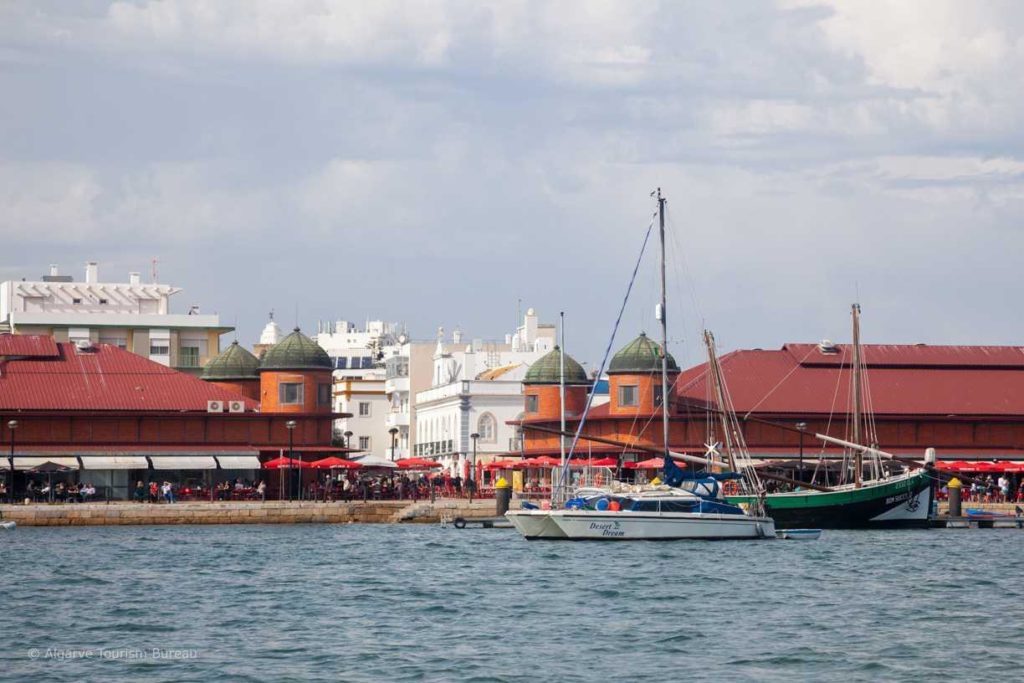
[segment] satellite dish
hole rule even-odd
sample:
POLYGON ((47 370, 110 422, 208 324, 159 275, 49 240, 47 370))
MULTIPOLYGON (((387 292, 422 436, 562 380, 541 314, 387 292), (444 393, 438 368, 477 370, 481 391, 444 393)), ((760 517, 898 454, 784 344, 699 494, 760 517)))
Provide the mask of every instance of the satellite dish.
POLYGON ((407 339, 406 335, 404 334, 400 334, 398 338, 398 343, 402 344, 406 343, 407 339))

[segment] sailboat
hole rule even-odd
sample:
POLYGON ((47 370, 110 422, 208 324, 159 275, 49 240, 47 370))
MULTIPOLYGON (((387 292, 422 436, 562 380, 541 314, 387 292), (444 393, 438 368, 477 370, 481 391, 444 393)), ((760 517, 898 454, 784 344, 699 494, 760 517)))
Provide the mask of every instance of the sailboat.
MULTIPOLYGON (((730 449, 729 471, 715 472, 724 462, 681 455, 685 460, 706 465, 707 471, 692 476, 677 465, 669 448, 669 411, 667 400, 662 410, 663 456, 661 483, 635 486, 616 484, 606 488, 580 489, 559 509, 542 510, 536 509, 510 510, 505 515, 526 539, 602 540, 756 539, 775 538, 774 521, 764 513, 764 489, 745 450, 736 458, 736 451, 730 449), (722 494, 722 482, 741 479, 752 493, 751 499, 742 504, 728 502, 722 494)), ((661 299, 656 316, 661 323, 662 343, 660 351, 662 396, 668 396, 667 325, 666 319, 664 199, 659 188, 658 197, 661 255, 661 299)), ((713 336, 705 334, 710 357, 715 358, 713 336)), ((561 391, 563 411, 561 433, 565 433, 564 410, 564 369, 561 391)), ((563 479, 567 468, 563 439, 561 464, 563 479)))
MULTIPOLYGON (((851 426, 851 440, 842 440, 822 434, 813 435, 820 441, 844 447, 843 477, 838 485, 780 493, 768 493, 765 499, 766 508, 780 529, 808 527, 831 528, 922 528, 928 526, 936 479, 933 455, 926 455, 923 466, 878 449, 864 391, 865 373, 860 337, 860 306, 855 303, 852 307, 853 339, 851 426), (890 475, 882 465, 882 460, 900 464, 902 471, 890 475), (872 445, 866 446, 860 442, 867 439, 872 445)), ((753 499, 748 495, 726 496, 729 501, 739 504, 749 503, 753 499)))

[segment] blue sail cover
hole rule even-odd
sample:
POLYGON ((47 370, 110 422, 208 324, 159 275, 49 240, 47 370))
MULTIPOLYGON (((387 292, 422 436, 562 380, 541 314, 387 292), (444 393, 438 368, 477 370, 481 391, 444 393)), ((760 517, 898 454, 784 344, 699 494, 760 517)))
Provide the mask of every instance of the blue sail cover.
POLYGON ((697 471, 687 471, 677 465, 672 457, 665 457, 661 479, 667 486, 677 487, 684 481, 700 479, 712 478, 717 481, 737 480, 742 478, 742 474, 735 472, 709 473, 703 470, 697 471))

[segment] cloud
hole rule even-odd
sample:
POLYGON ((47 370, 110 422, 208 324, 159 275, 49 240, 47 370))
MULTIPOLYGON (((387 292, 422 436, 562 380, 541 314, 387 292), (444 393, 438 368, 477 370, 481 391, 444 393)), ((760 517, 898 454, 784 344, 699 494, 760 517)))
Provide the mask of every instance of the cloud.
MULTIPOLYGON (((0 108, 0 234, 12 244, 1 264, 46 264, 55 249, 77 262, 105 250, 161 258, 203 304, 208 291, 221 311, 241 310, 242 326, 257 330, 267 305, 287 309, 299 297, 308 315, 405 318, 415 332, 461 323, 473 336, 504 333, 518 297, 541 309, 567 308, 587 336, 585 357, 595 355, 652 209, 647 194, 660 184, 670 197, 678 255, 691 272, 671 274, 679 324, 691 339, 702 321, 720 323, 723 343, 755 345, 844 334, 847 305, 858 289, 888 335, 971 340, 981 328, 1004 340, 1024 335, 1024 327, 973 301, 999 282, 1021 245, 1023 87, 1024 9, 998 2, 745 3, 505 2, 369 3, 166 0, 75 5, 46 1, 0 4, 0 108), (246 282, 245 292, 222 286, 246 282)), ((651 278, 644 278, 629 327, 650 327, 651 278)))

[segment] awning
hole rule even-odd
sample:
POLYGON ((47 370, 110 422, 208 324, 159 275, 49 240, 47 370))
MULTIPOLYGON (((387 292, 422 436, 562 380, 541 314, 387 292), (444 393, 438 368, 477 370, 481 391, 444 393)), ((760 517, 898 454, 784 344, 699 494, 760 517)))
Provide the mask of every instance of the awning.
POLYGON ((149 469, 149 464, 145 456, 82 456, 83 469, 90 470, 118 470, 149 469))
MULTIPOLYGON (((75 457, 28 457, 16 456, 14 459, 15 469, 19 471, 28 470, 41 465, 47 462, 51 462, 76 470, 80 469, 78 461, 75 457)), ((2 459, 2 469, 8 469, 10 464, 6 457, 2 459)))
POLYGON ((213 456, 151 456, 152 465, 154 470, 211 470, 217 468, 217 463, 213 456))
POLYGON ((249 456, 217 456, 216 458, 221 469, 226 470, 251 470, 260 469, 260 465, 259 458, 254 455, 249 456))

